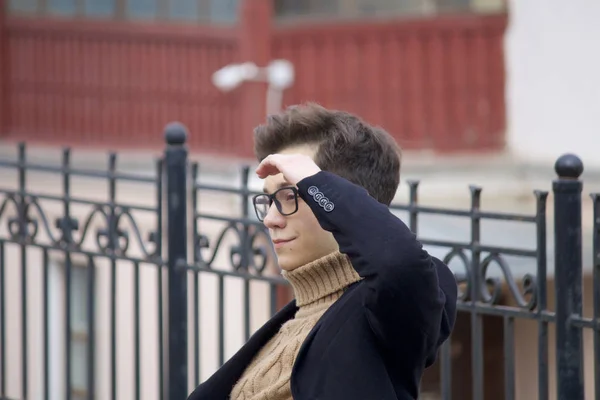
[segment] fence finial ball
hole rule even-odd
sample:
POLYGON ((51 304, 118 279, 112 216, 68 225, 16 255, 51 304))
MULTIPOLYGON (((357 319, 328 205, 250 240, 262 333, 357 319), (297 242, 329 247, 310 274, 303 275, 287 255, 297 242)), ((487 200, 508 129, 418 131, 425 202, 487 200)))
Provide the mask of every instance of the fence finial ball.
POLYGON ((185 143, 187 138, 187 128, 182 123, 178 122, 171 122, 165 127, 164 134, 167 144, 172 145, 181 145, 185 143))
POLYGON ((557 160, 555 164, 555 171, 559 178, 576 179, 580 177, 584 169, 583 162, 577 155, 568 153, 560 156, 557 160))

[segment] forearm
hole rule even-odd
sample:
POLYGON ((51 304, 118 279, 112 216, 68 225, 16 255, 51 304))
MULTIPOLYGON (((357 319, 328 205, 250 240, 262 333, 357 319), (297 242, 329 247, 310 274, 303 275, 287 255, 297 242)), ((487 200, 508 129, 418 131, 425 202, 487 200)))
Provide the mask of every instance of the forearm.
POLYGON ((365 279, 371 290, 367 307, 373 311, 378 319, 377 323, 385 323, 388 318, 409 318, 424 332, 437 331, 443 306, 441 301, 437 273, 431 258, 416 237, 402 221, 391 213, 388 207, 375 200, 361 187, 354 184, 329 172, 322 171, 297 183, 300 195, 313 211, 323 229, 332 232, 338 243, 341 251, 349 256, 355 269, 365 279))

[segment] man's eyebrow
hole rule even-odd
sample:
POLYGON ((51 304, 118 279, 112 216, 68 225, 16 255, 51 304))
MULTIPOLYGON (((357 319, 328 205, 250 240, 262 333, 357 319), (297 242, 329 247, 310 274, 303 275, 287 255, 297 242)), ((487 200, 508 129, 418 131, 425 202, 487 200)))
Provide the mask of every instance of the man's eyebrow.
MULTIPOLYGON (((283 181, 276 185, 276 190, 282 187, 288 186, 292 186, 289 182, 285 181, 283 181)), ((269 192, 266 187, 263 187, 263 193, 269 194, 269 192)))

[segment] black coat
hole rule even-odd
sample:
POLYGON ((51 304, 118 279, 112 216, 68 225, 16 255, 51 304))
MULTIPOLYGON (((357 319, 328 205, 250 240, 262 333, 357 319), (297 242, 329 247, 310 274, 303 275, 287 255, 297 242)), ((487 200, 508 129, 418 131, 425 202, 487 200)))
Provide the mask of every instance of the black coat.
MULTIPOLYGON (((376 201, 361 187, 331 173, 323 171, 298 183, 299 194, 310 207, 324 229, 333 233, 342 252, 348 255, 354 267, 363 279, 347 288, 344 294, 324 314, 311 331, 301 347, 292 370, 291 387, 294 400, 375 400, 416 399, 423 370, 434 362, 440 345, 449 337, 454 325, 456 314, 457 287, 453 274, 441 261, 429 255, 406 225, 391 213, 388 207, 376 201)), ((228 400, 232 388, 258 351, 275 335, 283 324, 294 317, 297 308, 293 300, 256 332, 242 348, 211 377, 203 383, 189 396, 188 400, 228 400)))

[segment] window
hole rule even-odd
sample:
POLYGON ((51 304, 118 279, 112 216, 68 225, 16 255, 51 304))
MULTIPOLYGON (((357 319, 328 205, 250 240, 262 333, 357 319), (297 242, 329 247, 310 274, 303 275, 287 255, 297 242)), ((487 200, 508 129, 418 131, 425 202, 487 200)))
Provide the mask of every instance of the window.
POLYGON ((69 296, 67 296, 67 272, 64 259, 52 261, 49 266, 49 300, 48 309, 50 325, 50 350, 49 358, 51 367, 49 376, 51 393, 59 393, 58 397, 66 398, 64 391, 69 391, 73 400, 84 400, 89 398, 88 387, 88 375, 92 358, 88 351, 90 336, 89 326, 91 316, 89 299, 90 291, 90 268, 87 262, 81 259, 77 262, 73 261, 70 268, 71 274, 69 296), (70 348, 71 384, 69 388, 65 388, 64 381, 66 364, 67 344, 70 348), (69 343, 65 343, 67 324, 67 318, 69 331, 69 343), (66 315, 66 306, 68 300, 70 305, 70 315, 66 315))
POLYGON ((36 13, 38 10, 38 0, 9 0, 8 4, 8 8, 9 12, 22 13, 36 13))
POLYGON ((359 0, 357 13, 360 15, 377 15, 402 14, 406 15, 425 14, 430 12, 435 9, 436 0, 403 0, 399 1, 387 0, 359 0))
POLYGON ((126 15, 127 19, 156 19, 158 15, 158 0, 126 0, 126 15))
POLYGON ((132 20, 163 21, 183 21, 199 23, 232 23, 237 20, 239 0, 8 0, 9 12, 17 14, 45 14, 55 16, 105 18, 132 20))
POLYGON ((210 5, 208 17, 208 20, 212 22, 225 23, 231 23, 237 20, 239 0, 210 0, 210 5))
POLYGON ((77 5, 75 0, 46 0, 46 5, 48 13, 56 15, 77 15, 77 5))
POLYGON ((181 20, 198 20, 200 13, 198 0, 171 0, 169 3, 169 13, 170 19, 181 20))
POLYGON ((88 353, 89 322, 90 318, 88 304, 88 280, 89 274, 87 266, 73 265, 71 269, 71 289, 70 293, 71 307, 70 325, 71 331, 71 398, 74 400, 83 400, 88 398, 87 388, 88 386, 88 371, 90 360, 88 353))
POLYGON ((343 7, 344 0, 275 0, 275 16, 287 17, 313 15, 337 15, 343 7))
POLYGON ((274 14, 279 19, 296 18, 305 16, 316 17, 361 18, 367 16, 413 15, 422 15, 452 12, 456 13, 465 12, 495 12, 504 11, 506 6, 506 0, 274 0, 274 14))
POLYGON ((447 10, 452 11, 469 11, 472 7, 473 3, 476 3, 476 1, 470 0, 436 0, 436 7, 441 11, 447 10))
POLYGON ((84 0, 84 13, 86 16, 97 17, 113 17, 116 13, 116 0, 84 0))

